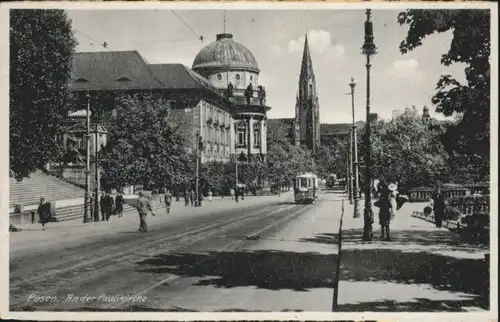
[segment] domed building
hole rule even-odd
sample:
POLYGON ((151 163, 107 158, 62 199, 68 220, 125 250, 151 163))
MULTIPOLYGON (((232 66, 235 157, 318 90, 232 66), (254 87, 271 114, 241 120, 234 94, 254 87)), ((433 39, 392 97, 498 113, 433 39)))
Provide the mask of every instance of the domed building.
MULTIPOLYGON (((234 104, 232 114, 230 139, 232 151, 240 161, 247 161, 249 156, 263 160, 267 152, 266 145, 266 128, 267 112, 271 109, 266 104, 266 96, 265 89, 259 82, 259 75, 260 71, 256 60, 251 51, 241 44, 233 40, 233 34, 222 33, 217 35, 216 40, 205 47, 195 57, 192 67, 194 71, 203 76, 224 96, 234 104)), ((202 135, 205 139, 207 149, 210 149, 210 138, 209 134, 214 126, 212 117, 207 113, 204 117, 203 131, 202 135)))

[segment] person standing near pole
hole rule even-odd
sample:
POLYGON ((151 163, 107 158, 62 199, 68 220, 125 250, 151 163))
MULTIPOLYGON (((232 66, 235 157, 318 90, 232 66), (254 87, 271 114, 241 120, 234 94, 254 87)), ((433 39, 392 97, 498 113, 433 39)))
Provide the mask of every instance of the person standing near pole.
POLYGON ((188 189, 186 188, 184 192, 184 194, 185 206, 188 207, 189 205, 189 194, 190 196, 188 189))

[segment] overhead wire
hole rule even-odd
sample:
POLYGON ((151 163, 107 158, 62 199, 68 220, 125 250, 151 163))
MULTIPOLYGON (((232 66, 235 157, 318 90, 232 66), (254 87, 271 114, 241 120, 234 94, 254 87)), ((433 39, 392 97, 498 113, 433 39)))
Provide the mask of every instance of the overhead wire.
POLYGON ((75 28, 73 28, 74 31, 79 33, 90 40, 94 42, 90 44, 93 45, 95 44, 100 46, 106 49, 106 50, 110 50, 108 47, 109 44, 105 41, 101 43, 101 42, 83 32, 75 28))
POLYGON ((190 30, 197 38, 198 39, 203 43, 204 43, 204 36, 201 36, 196 33, 179 15, 172 9, 171 8, 172 13, 190 30))

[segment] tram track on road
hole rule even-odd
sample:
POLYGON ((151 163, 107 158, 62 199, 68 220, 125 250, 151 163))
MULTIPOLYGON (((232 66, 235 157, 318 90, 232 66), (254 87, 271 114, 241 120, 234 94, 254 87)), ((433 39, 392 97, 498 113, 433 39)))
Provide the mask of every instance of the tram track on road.
MULTIPOLYGON (((300 207, 289 214, 286 215, 285 218, 277 220, 273 220, 271 224, 267 225, 263 228, 259 229, 248 236, 248 238, 235 241, 224 248, 214 252, 207 258, 198 261, 190 266, 196 266, 202 264, 222 252, 225 252, 237 249, 246 242, 251 241, 256 237, 280 225, 293 220, 314 206, 313 204, 300 207)), ((138 292, 134 293, 131 297, 135 298, 146 295, 145 294, 163 286, 168 283, 170 284, 182 278, 182 276, 174 275, 170 275, 170 276, 138 292)), ((119 303, 113 304, 106 307, 107 310, 116 310, 125 305, 124 301, 119 303)), ((172 300, 182 296, 182 292, 178 295, 169 300, 172 300)), ((280 214, 279 212, 276 216, 280 214)))
MULTIPOLYGON (((126 266, 133 264, 137 259, 138 254, 143 255, 142 260, 155 256, 159 251, 164 252, 171 252, 181 248, 190 246, 200 242, 221 230, 230 229, 232 225, 240 225, 244 222, 257 220, 260 218, 268 216, 268 212, 282 212, 292 208, 292 206, 279 203, 258 207, 247 209, 237 218, 219 220, 215 224, 207 225, 203 222, 198 224, 202 228, 192 229, 186 232, 174 234, 167 237, 158 239, 158 236, 152 236, 146 244, 142 244, 138 247, 119 252, 114 252, 115 248, 111 249, 112 254, 99 257, 99 254, 95 254, 95 258, 81 262, 77 264, 68 266, 63 269, 52 270, 47 273, 28 280, 24 279, 10 286, 11 295, 17 293, 21 289, 28 289, 46 284, 50 285, 55 279, 66 279, 70 284, 80 283, 93 278, 98 274, 105 274, 126 266), (90 271, 84 270, 87 267, 101 262, 102 266, 90 271), (176 245, 165 249, 163 244, 172 242, 176 245), (244 214, 250 211, 254 211, 258 209, 256 214, 248 215, 244 214), (75 280, 74 276, 77 272, 79 276, 75 280), (83 272, 77 271, 83 268, 83 272), (198 238, 192 239, 195 235, 198 238), (110 265, 109 262, 115 262, 110 265)), ((48 290, 44 288, 43 293, 49 295, 61 289, 60 285, 48 290)), ((10 307, 15 307, 27 301, 23 298, 10 303, 10 307)), ((234 209, 226 212, 234 213, 234 209)), ((22 293, 15 297, 23 297, 22 293)))

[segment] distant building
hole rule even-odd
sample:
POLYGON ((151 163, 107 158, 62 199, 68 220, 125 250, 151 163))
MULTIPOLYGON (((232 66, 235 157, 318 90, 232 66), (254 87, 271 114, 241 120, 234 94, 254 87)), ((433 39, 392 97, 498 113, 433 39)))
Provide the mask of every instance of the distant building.
POLYGON ((295 144, 314 152, 320 145, 320 123, 319 104, 315 77, 312 64, 312 61, 308 44, 308 39, 306 34, 299 81, 299 91, 296 99, 295 116, 295 144))
MULTIPOLYGON (((266 127, 267 113, 271 108, 266 105, 266 92, 259 80, 260 69, 256 60, 251 51, 241 44, 233 40, 233 34, 217 34, 216 41, 209 44, 198 53, 193 62, 192 69, 207 79, 219 92, 223 96, 234 104, 231 110, 232 117, 231 144, 238 159, 242 161, 247 160, 251 157, 264 160, 267 153, 266 127)), ((207 129, 211 128, 210 124, 206 124, 207 129)))
MULTIPOLYGON (((214 160, 219 161, 228 161, 234 152, 230 143, 232 108, 233 104, 219 93, 205 78, 181 64, 148 64, 137 51, 123 51, 119 52, 96 52, 76 53, 74 61, 73 73, 74 77, 71 88, 81 109, 85 108, 88 93, 92 107, 99 105, 100 119, 104 124, 115 112, 115 99, 120 93, 136 94, 145 93, 163 98, 170 108, 169 116, 174 123, 179 124, 188 144, 185 149, 192 153, 196 143, 196 135, 202 135, 207 143, 205 151, 201 151, 202 162, 214 160), (210 130, 206 130, 207 121, 212 123, 210 130)), ((66 132, 72 132, 72 128, 66 128, 66 132)), ((76 113, 81 117, 82 111, 76 113)), ((66 146, 66 141, 62 140, 63 145, 66 146)), ((87 142, 82 142, 83 148, 87 142)))

